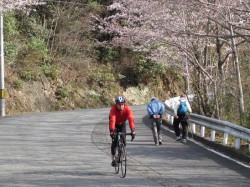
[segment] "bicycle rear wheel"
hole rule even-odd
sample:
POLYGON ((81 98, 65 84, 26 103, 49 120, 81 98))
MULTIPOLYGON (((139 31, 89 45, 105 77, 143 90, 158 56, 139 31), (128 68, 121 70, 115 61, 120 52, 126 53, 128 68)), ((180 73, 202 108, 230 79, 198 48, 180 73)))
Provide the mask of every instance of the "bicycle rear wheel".
POLYGON ((126 169, 127 165, 126 154, 126 150, 124 145, 122 145, 121 150, 121 155, 120 159, 121 163, 120 162, 121 170, 121 174, 123 178, 126 176, 126 169))

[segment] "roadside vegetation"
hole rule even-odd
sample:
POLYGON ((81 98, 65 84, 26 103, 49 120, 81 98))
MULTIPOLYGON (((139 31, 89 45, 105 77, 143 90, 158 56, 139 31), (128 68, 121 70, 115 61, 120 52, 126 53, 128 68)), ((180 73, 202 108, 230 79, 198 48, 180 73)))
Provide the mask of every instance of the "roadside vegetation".
POLYGON ((144 104, 153 96, 159 97, 160 100, 165 100, 174 95, 182 86, 182 79, 177 70, 168 67, 164 65, 155 63, 145 58, 144 54, 130 50, 119 48, 112 48, 107 45, 96 45, 96 37, 102 37, 92 31, 93 26, 91 22, 91 13, 102 13, 103 7, 92 1, 84 4, 60 3, 49 3, 45 5, 36 7, 36 11, 32 11, 28 16, 21 11, 13 11, 7 12, 4 16, 5 64, 6 100, 6 115, 28 112, 51 111, 58 110, 68 110, 80 108, 88 108, 107 107, 112 104, 115 96, 119 94, 124 94, 127 98, 129 104, 144 104))
MULTIPOLYGON (((122 13, 116 10, 114 5, 107 10, 107 5, 114 3, 119 4, 120 0, 112 1, 107 0, 97 1, 73 1, 49 2, 45 5, 39 6, 28 15, 19 10, 11 11, 4 14, 4 26, 6 86, 6 110, 7 114, 27 112, 83 108, 106 107, 112 104, 114 96, 118 94, 124 94, 127 98, 129 104, 146 104, 152 95, 164 101, 183 92, 196 94, 196 100, 191 104, 196 113, 229 121, 249 128, 250 122, 250 107, 246 104, 250 102, 249 71, 249 45, 246 25, 234 28, 238 38, 233 38, 232 33, 227 32, 231 25, 219 26, 219 21, 226 21, 216 10, 212 10, 211 4, 200 4, 196 2, 196 10, 192 9, 193 1, 183 4, 171 6, 157 6, 159 11, 154 10, 153 4, 148 4, 146 8, 151 17, 146 17, 147 14, 142 14, 139 18, 140 9, 132 10, 133 6, 144 7, 134 3, 127 5, 131 7, 130 12, 136 11, 126 23, 125 21, 127 13, 125 8, 122 13), (161 9, 163 7, 170 9, 166 17, 178 20, 175 25, 169 25, 169 21, 162 22, 161 9), (210 16, 206 23, 201 13, 206 10, 215 11, 217 17, 210 16), (189 38, 185 33, 177 37, 173 31, 176 26, 175 32, 179 32, 184 22, 189 38), (160 28, 164 28, 172 31, 163 38, 157 36, 160 28), (190 9, 202 19, 194 23, 189 14, 190 9), (151 16, 155 19, 154 24, 161 23, 161 27, 151 27, 147 24, 152 23, 151 16), (152 42, 148 34, 155 33, 155 38, 152 42), (125 26, 127 28, 125 36, 120 32, 125 26), (131 36, 134 40, 126 40, 126 36, 131 36), (197 33, 206 33, 199 37, 197 33), (124 15, 124 18, 119 18, 119 14, 124 15), (114 27, 115 22, 119 29, 114 27), (141 28, 148 32, 142 32, 141 28), (113 22, 108 24, 113 18, 113 22), (202 26, 202 22, 207 24, 202 26), (217 29, 217 33, 213 32, 217 29)), ((243 4, 237 4, 238 1, 229 6, 245 8, 243 4)), ((233 16, 235 13, 233 8, 231 12, 227 13, 233 16)), ((220 6, 217 10, 223 12, 224 8, 220 6)), ((241 19, 245 17, 244 10, 242 14, 241 19)), ((234 17, 235 21, 239 21, 237 17, 234 17)), ((228 3, 223 1, 228 8, 228 3)))

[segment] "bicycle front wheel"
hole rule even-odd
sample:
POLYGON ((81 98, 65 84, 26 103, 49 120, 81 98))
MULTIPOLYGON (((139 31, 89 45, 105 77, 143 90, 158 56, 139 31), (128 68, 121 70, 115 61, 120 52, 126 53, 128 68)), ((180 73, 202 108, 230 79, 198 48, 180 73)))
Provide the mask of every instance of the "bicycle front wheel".
POLYGON ((124 144, 121 148, 121 155, 120 160, 121 164, 120 162, 121 170, 121 172, 123 179, 126 175, 126 169, 127 165, 126 154, 126 150, 124 144))
POLYGON ((120 165, 119 161, 119 157, 116 153, 116 158, 115 156, 116 162, 116 166, 114 167, 115 169, 115 174, 118 174, 119 172, 119 165, 120 165))
POLYGON ((119 172, 119 163, 116 163, 118 164, 114 167, 115 169, 115 174, 118 174, 119 172))

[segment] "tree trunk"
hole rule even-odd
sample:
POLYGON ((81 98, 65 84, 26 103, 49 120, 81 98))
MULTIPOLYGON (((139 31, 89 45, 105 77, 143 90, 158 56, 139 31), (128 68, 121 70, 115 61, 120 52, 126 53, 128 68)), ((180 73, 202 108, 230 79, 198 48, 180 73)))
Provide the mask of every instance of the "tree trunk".
MULTIPOLYGON (((238 55, 236 46, 235 41, 233 28, 231 24, 229 22, 230 26, 230 32, 232 37, 231 40, 231 45, 233 56, 234 61, 236 70, 237 81, 238 87, 238 97, 239 107, 240 117, 240 121, 242 121, 242 119, 241 119, 244 113, 244 99, 242 85, 241 81, 240 68, 238 59, 238 55)), ((232 20, 230 10, 229 11, 229 21, 231 22, 232 20)))

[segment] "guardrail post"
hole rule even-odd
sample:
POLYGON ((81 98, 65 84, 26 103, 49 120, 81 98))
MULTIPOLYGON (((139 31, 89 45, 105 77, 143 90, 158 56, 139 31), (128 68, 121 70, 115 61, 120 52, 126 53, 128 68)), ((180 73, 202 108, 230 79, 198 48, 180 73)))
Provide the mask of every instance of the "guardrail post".
POLYGON ((171 116, 170 121, 171 119, 171 123, 173 126, 174 117, 175 116, 171 116))
POLYGON ((215 141, 215 132, 216 134, 215 130, 212 130, 211 133, 211 140, 214 141, 215 141))
POLYGON ((249 152, 250 150, 250 143, 248 141, 249 145, 248 143, 249 147, 248 145, 249 148, 249 152))
POLYGON ((228 133, 224 133, 223 141, 224 142, 222 143, 226 145, 228 142, 228 133))
POLYGON ((204 138, 205 136, 205 128, 206 127, 202 126, 201 125, 200 136, 204 138))
POLYGON ((197 133, 196 132, 196 126, 193 122, 191 125, 192 130, 191 128, 193 134, 197 133))
POLYGON ((240 149, 240 138, 236 138, 235 147, 236 149, 240 149))
POLYGON ((170 120, 171 115, 166 113, 166 114, 167 121, 171 121, 170 120))

